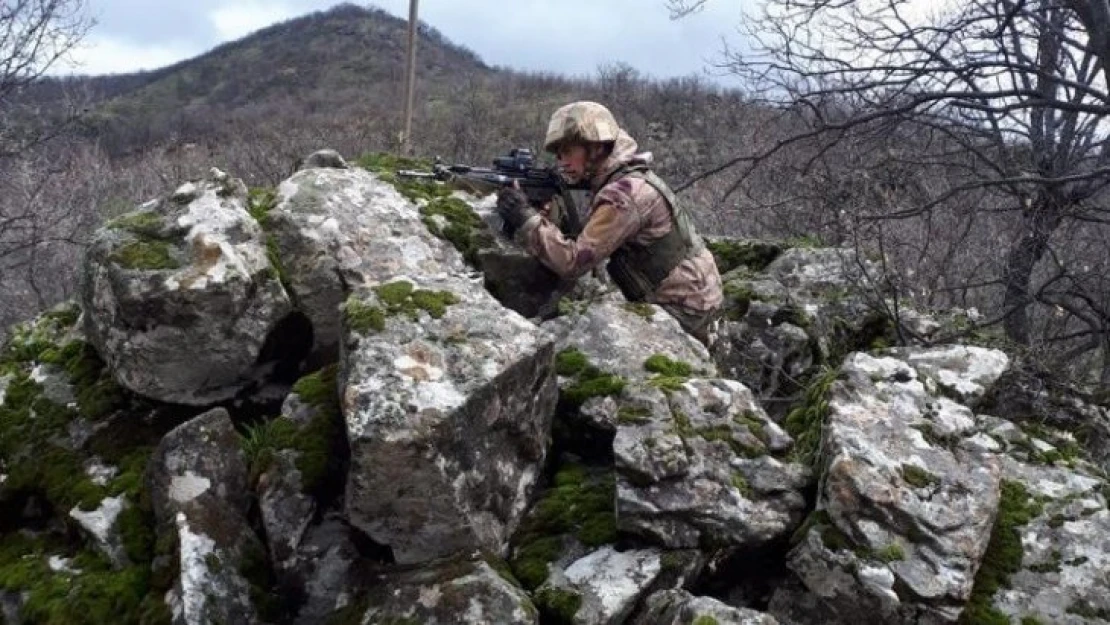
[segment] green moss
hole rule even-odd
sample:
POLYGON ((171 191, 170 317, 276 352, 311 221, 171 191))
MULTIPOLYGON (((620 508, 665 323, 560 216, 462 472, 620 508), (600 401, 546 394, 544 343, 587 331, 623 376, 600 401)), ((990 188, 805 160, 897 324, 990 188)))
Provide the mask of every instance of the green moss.
POLYGON ((875 558, 883 562, 889 563, 897 561, 901 561, 905 560, 905 554, 903 548, 898 543, 892 543, 874 553, 875 558))
POLYGON ((445 314, 447 307, 460 301, 456 295, 448 291, 435 291, 416 289, 413 283, 403 280, 393 282, 378 286, 373 289, 384 308, 385 316, 392 316, 404 314, 414 321, 419 319, 419 312, 423 311, 435 318, 440 318, 445 314))
POLYGON ((362 334, 367 334, 371 332, 382 332, 385 328, 385 313, 380 307, 367 304, 352 293, 340 308, 346 324, 350 330, 362 334))
POLYGON ((280 283, 286 292, 295 302, 296 298, 296 294, 294 290, 286 268, 282 260, 279 245, 276 236, 271 233, 266 235, 265 243, 267 259, 274 272, 275 272, 280 283))
POLYGON ((576 592, 550 587, 545 587, 539 591, 535 597, 537 605, 545 623, 549 622, 555 625, 574 625, 575 617, 581 606, 581 596, 576 592))
POLYGON ((745 317, 750 307, 752 301, 758 299, 756 295, 747 282, 734 279, 726 282, 723 288, 723 294, 725 298, 724 310, 727 318, 734 321, 740 321, 745 317))
POLYGON ((784 427, 794 440, 792 455, 796 460, 813 467, 816 464, 820 447, 823 427, 829 412, 828 397, 829 391, 837 376, 837 370, 827 368, 816 375, 806 389, 802 403, 790 411, 784 423, 784 427))
POLYGON ((492 244, 492 236, 488 227, 478 214, 464 201, 455 197, 436 197, 420 208, 423 223, 432 234, 448 241, 459 251, 470 265, 477 267, 479 263, 478 255, 480 250, 492 244))
POLYGON ((752 499, 754 494, 753 490, 746 478, 743 474, 734 471, 731 477, 731 483, 745 499, 752 499))
POLYGON ((648 408, 623 406, 618 409, 617 418, 617 423, 624 425, 638 425, 647 423, 651 421, 651 412, 648 408))
POLYGON ((707 242, 707 246, 713 255, 720 273, 724 274, 738 267, 743 266, 757 272, 762 271, 783 252, 782 248, 776 244, 758 241, 746 241, 722 239, 714 241, 707 242))
POLYGON ((971 596, 959 621, 963 625, 981 625, 1010 624, 1010 618, 993 607, 993 598, 1000 589, 1008 588, 1010 576, 1020 570, 1023 556, 1020 529, 1043 509, 1030 501, 1030 494, 1020 482, 1002 481, 999 508, 988 545, 975 579, 971 596))
POLYGON ((247 207, 249 213, 265 230, 269 225, 269 213, 276 206, 277 198, 277 194, 274 189, 268 188, 253 187, 249 189, 247 207))
POLYGON ((915 465, 903 464, 901 467, 901 474, 903 479, 910 485, 917 488, 924 488, 936 485, 940 483, 939 478, 928 471, 915 465))
POLYGON ((558 374, 564 376, 573 376, 578 374, 585 370, 589 365, 588 357, 576 348, 568 348, 557 353, 555 360, 555 369, 558 374))
POLYGON ((309 492, 317 492, 339 459, 335 447, 338 436, 342 436, 342 425, 336 377, 337 365, 331 365, 317 372, 301 378, 292 389, 304 402, 317 409, 308 423, 302 426, 289 419, 280 417, 247 425, 240 437, 240 443, 247 459, 252 483, 270 468, 276 453, 284 448, 296 451, 296 466, 302 477, 304 488, 309 492))
POLYGON ((323 485, 327 477, 338 468, 339 456, 337 446, 344 434, 337 380, 338 366, 333 364, 298 381, 292 389, 306 402, 316 408, 316 412, 306 426, 299 431, 291 446, 298 452, 296 463, 304 481, 305 488, 310 492, 317 492, 323 485))
POLYGON ((751 459, 767 455, 766 449, 761 445, 750 445, 734 432, 732 426, 727 424, 717 425, 693 429, 693 434, 709 441, 721 441, 729 445, 733 452, 742 457, 751 459))
POLYGON ((125 214, 111 220, 105 224, 106 228, 126 231, 143 240, 154 240, 169 241, 176 238, 172 228, 159 213, 147 210, 140 210, 125 214))
POLYGON ((555 368, 558 375, 574 378, 560 390, 560 398, 570 409, 575 409, 592 397, 619 395, 624 389, 626 382, 618 376, 604 372, 590 364, 586 356, 576 348, 568 348, 556 354, 555 368))
POLYGON ((692 625, 718 625, 718 620, 712 616, 706 615, 699 615, 693 620, 692 625))
POLYGON ((1030 616, 1026 616, 1021 619, 1020 625, 1043 625, 1041 620, 1035 617, 1030 616))
POLYGON ((617 535, 614 505, 615 495, 615 477, 611 471, 591 476, 581 465, 570 464, 560 468, 556 474, 553 486, 544 492, 522 525, 518 534, 517 547, 510 563, 512 570, 525 588, 535 589, 547 578, 547 564, 557 558, 562 547, 561 536, 569 534, 588 547, 594 547, 615 542, 617 535))
POLYGON ((733 422, 742 425, 747 428, 749 432, 763 443, 766 444, 768 439, 765 423, 751 412, 744 412, 733 417, 733 422))
POLYGON ((108 257, 108 261, 112 262, 123 268, 133 270, 170 270, 179 268, 183 265, 171 255, 171 247, 166 241, 135 240, 124 244, 115 249, 108 257))
POLYGON ((63 545, 53 544, 44 538, 32 538, 19 533, 4 536, 0 542, 0 588, 25 595, 21 611, 24 621, 30 623, 55 623, 67 625, 89 625, 107 623, 138 623, 149 581, 149 574, 143 565, 135 565, 116 570, 98 553, 86 550, 74 553, 65 551, 63 545), (51 571, 47 563, 51 555, 69 556, 78 574, 51 571))
POLYGON ((645 319, 650 320, 654 318, 655 308, 653 305, 641 302, 626 302, 623 306, 624 309, 645 319))
POLYGON ((643 365, 645 370, 666 376, 677 377, 688 377, 693 374, 694 369, 689 363, 673 360, 663 354, 656 353, 646 359, 643 365))

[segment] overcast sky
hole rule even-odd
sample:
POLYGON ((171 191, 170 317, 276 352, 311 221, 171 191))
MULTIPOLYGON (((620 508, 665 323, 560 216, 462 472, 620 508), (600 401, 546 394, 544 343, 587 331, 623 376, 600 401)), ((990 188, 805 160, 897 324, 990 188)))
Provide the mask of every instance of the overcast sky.
MULTIPOLYGON (((700 13, 672 22, 663 0, 422 0, 419 18, 449 39, 474 51, 488 64, 528 70, 544 70, 572 76, 593 76, 600 65, 623 61, 651 77, 660 78, 703 73, 722 49, 722 37, 734 46, 739 42, 736 28, 744 0, 716 0, 700 13)), ((340 4, 334 0, 85 0, 97 24, 74 56, 76 64, 56 67, 56 73, 106 74, 158 68, 202 53, 223 42, 240 38, 268 25, 340 4)), ((407 20, 409 0, 379 0, 369 3, 407 20)))

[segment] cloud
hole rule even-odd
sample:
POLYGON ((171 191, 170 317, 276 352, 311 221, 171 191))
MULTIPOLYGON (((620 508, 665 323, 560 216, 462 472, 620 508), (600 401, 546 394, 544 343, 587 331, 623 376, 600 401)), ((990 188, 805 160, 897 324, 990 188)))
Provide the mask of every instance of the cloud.
POLYGON ((208 17, 220 41, 226 41, 240 38, 269 25, 292 18, 304 12, 279 3, 243 3, 232 6, 222 6, 214 9, 208 13, 208 17))
POLYGON ((53 67, 52 74, 90 74, 95 75, 127 73, 144 70, 154 70, 171 64, 199 53, 198 47, 183 41, 157 44, 138 43, 115 37, 103 37, 91 36, 70 53, 66 58, 53 67))

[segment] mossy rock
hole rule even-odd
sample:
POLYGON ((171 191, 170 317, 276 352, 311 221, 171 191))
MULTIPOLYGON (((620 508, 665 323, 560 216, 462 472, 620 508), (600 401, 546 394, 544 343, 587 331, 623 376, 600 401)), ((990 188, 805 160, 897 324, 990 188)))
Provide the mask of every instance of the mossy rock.
POLYGON ((559 375, 572 379, 560 389, 560 400, 566 409, 575 410, 590 398, 606 396, 620 396, 626 385, 626 381, 618 375, 605 372, 591 364, 585 354, 576 348, 569 348, 556 353, 555 369, 559 375))
POLYGON ((739 267, 746 267, 754 272, 761 272, 784 251, 784 247, 778 243, 754 240, 744 240, 722 238, 707 241, 707 246, 713 255, 720 273, 724 274, 739 267))
POLYGON ((540 586, 548 576, 547 566, 561 555, 567 536, 588 547, 595 547, 615 542, 617 537, 615 510, 615 474, 611 471, 591 471, 582 465, 571 463, 561 467, 555 475, 553 485, 543 492, 523 522, 514 539, 513 556, 509 563, 515 576, 526 589, 534 589, 540 586))

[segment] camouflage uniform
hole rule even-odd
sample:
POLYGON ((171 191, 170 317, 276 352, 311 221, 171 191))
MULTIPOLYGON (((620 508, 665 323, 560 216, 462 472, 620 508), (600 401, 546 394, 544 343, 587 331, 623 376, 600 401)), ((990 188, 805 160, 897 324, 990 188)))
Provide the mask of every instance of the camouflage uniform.
MULTIPOLYGON (((690 239, 680 249, 670 252, 678 254, 650 284, 654 289, 628 290, 627 280, 613 273, 616 262, 624 254, 636 265, 648 264, 660 241, 675 241, 676 218, 689 218, 679 208, 670 206, 666 196, 674 196, 654 174, 644 173, 651 154, 637 154, 637 143, 614 123, 615 138, 612 153, 589 180, 593 197, 584 229, 576 238, 566 238, 557 226, 541 215, 532 215, 518 231, 517 238, 525 248, 561 277, 578 278, 608 258, 610 273, 627 298, 659 304, 676 318, 690 334, 709 345, 712 341, 723 298, 721 279, 713 257, 688 222, 683 230, 690 239)), ((551 122, 555 130, 549 129, 549 150, 560 120, 558 111, 551 122)), ((594 104, 607 116, 609 111, 594 104)))

